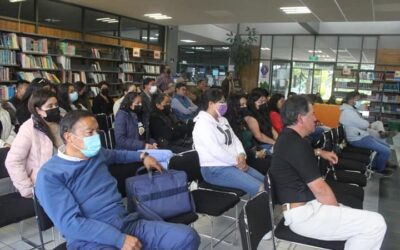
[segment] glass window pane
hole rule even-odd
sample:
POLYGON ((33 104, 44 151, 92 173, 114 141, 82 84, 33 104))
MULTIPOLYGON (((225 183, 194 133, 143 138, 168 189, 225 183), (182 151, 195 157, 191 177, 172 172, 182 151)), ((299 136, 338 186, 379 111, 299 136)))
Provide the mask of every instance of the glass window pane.
POLYGON ((274 36, 273 45, 273 52, 272 50, 273 55, 273 59, 283 59, 290 60, 291 58, 292 40, 292 36, 274 36))
POLYGON ((363 45, 362 58, 362 63, 367 63, 371 64, 375 63, 376 50, 377 42, 377 37, 364 37, 363 45))
POLYGON ((259 65, 259 75, 258 82, 259 82, 258 86, 264 88, 266 88, 268 91, 270 88, 270 83, 269 85, 270 79, 269 81, 270 71, 270 61, 261 61, 259 65))
POLYGON ((331 96, 333 79, 334 65, 335 64, 329 63, 316 63, 315 66, 314 71, 313 94, 320 93, 321 96, 324 101, 328 100, 331 96))
POLYGON ((361 49, 362 43, 362 37, 360 36, 343 36, 339 38, 338 63, 339 62, 356 62, 356 63, 360 62, 361 49))
POLYGON ((307 94, 311 93, 312 82, 313 72, 313 63, 305 62, 293 62, 292 77, 291 87, 290 91, 299 94, 307 94))
POLYGON ((82 8, 70 5, 52 1, 46 0, 38 1, 39 15, 39 23, 43 24, 47 26, 51 26, 59 28, 62 28, 79 31, 81 30, 81 16, 82 8), (70 18, 73 16, 75 18, 70 18))
POLYGON ((262 36, 261 40, 261 44, 260 57, 261 59, 265 59, 270 60, 271 58, 271 52, 272 36, 262 36))
POLYGON ((290 62, 273 62, 272 83, 272 93, 276 92, 285 95, 286 97, 289 91, 290 67, 290 62))
MULTIPOLYGON (((293 60, 309 61, 309 56, 312 56, 314 51, 314 36, 294 36, 293 56, 293 60)), ((320 54, 318 50, 315 51, 315 56, 319 56, 321 53, 320 54)))
POLYGON ((85 32, 89 32, 107 35, 112 36, 118 36, 118 16, 112 15, 107 13, 89 10, 86 10, 85 15, 85 32))
POLYGON ((20 17, 23 21, 24 20, 35 22, 34 15, 34 0, 29 0, 21 2, 11 2, 8 0, 0 0, 0 16, 2 16, 14 18, 18 18, 19 7, 21 4, 21 12, 20 17))
POLYGON ((379 48, 382 49, 396 49, 400 48, 400 36, 380 36, 379 43, 379 48))
POLYGON ((159 43, 161 36, 160 38, 161 32, 161 27, 157 25, 150 25, 150 33, 149 42, 152 43, 159 43))
MULTIPOLYGON (((121 37, 139 40, 146 41, 147 43, 147 34, 148 24, 146 23, 131 19, 125 18, 121 18, 121 37)), ((155 35, 154 33, 154 37, 158 39, 155 35)))
POLYGON ((337 36, 317 36, 315 50, 319 52, 318 57, 318 61, 327 62, 335 62, 336 60, 337 40, 337 36))

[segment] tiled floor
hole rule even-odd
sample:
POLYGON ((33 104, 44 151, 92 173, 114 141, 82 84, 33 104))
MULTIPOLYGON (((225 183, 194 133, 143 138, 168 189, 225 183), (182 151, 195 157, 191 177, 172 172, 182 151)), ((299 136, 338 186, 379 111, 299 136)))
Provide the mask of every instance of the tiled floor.
MULTIPOLYGON (((378 211, 384 215, 388 226, 388 231, 382 249, 389 250, 400 249, 400 191, 400 170, 396 170, 395 175, 391 178, 386 179, 373 176, 365 189, 365 193, 364 208, 373 211, 378 211)), ((0 228, 0 250, 26 250, 33 248, 22 241, 19 232, 19 224, 14 224, 6 227, 0 228)), ((23 232, 24 235, 31 235, 28 239, 38 244, 40 242, 34 218, 24 221, 23 232)), ((199 233, 206 234, 210 234, 210 220, 206 217, 202 217, 193 225, 199 233)), ((232 220, 225 218, 216 218, 214 224, 215 229, 214 233, 219 234, 228 226, 232 224, 232 220)), ((237 241, 233 246, 222 243, 216 246, 215 249, 222 250, 237 250, 242 249, 239 232, 237 232, 237 241)), ((391 160, 399 163, 400 155, 400 141, 395 140, 398 144, 392 147, 395 153, 391 160)), ((55 231, 55 241, 46 245, 46 249, 52 249, 57 245, 64 241, 55 231)), ((272 240, 263 240, 257 249, 272 249, 272 240)), ((1 181, 0 184, 0 193, 8 192, 11 190, 8 182, 1 181)), ((291 245, 286 242, 280 242, 277 249, 279 250, 290 249, 294 249, 291 245)), ((207 238, 202 238, 200 249, 209 249, 210 242, 207 238)), ((52 240, 52 231, 48 230, 44 235, 44 242, 52 240)), ((296 246, 295 249, 300 250, 314 249, 302 246, 296 246)), ((230 242, 234 242, 234 233, 225 239, 230 242)), ((234 215, 233 208, 227 215, 234 215)))

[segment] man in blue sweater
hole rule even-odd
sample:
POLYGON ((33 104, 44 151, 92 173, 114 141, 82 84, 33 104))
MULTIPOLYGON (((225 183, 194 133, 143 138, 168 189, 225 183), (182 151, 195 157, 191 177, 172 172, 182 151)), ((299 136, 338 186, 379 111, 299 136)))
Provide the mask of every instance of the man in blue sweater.
POLYGON ((48 161, 41 169, 38 174, 36 184, 36 194, 42 206, 55 225, 66 238, 68 249, 152 249, 197 249, 200 241, 198 234, 191 228, 185 225, 139 219, 137 213, 128 214, 122 202, 122 196, 118 193, 116 180, 108 172, 107 165, 118 163, 128 163, 142 161, 146 168, 153 168, 161 172, 161 166, 155 159, 145 153, 141 153, 133 151, 116 151, 101 149, 100 139, 97 133, 98 127, 97 121, 92 114, 86 111, 74 111, 67 114, 60 123, 60 133, 65 145, 60 148, 57 155, 48 161))

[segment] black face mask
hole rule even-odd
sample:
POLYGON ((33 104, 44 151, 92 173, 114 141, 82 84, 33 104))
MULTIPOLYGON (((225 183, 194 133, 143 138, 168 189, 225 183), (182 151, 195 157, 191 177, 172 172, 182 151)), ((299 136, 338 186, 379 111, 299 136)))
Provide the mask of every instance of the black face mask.
POLYGON ((248 111, 247 107, 240 107, 239 112, 239 116, 240 114, 243 118, 244 117, 249 115, 249 111, 248 111))
POLYGON ((267 111, 267 105, 265 104, 263 104, 259 106, 259 111, 262 113, 266 113, 267 111))
POLYGON ((103 88, 105 89, 101 89, 101 94, 105 96, 108 96, 109 92, 108 88, 103 88))
POLYGON ((136 105, 135 104, 134 109, 130 109, 133 110, 131 111, 137 114, 140 114, 142 111, 142 105, 136 105))
POLYGON ((171 70, 167 70, 166 73, 169 75, 171 72, 171 70))
POLYGON ((169 105, 165 105, 163 110, 162 111, 164 114, 169 115, 171 111, 171 106, 169 105))
POLYGON ((45 111, 47 116, 43 118, 45 121, 50 122, 59 123, 61 119, 59 107, 51 109, 45 111))

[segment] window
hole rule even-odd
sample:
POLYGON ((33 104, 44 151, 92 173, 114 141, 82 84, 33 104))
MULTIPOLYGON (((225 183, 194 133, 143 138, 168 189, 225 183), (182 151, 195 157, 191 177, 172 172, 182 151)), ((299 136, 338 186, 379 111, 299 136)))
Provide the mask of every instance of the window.
MULTIPOLYGON (((121 37, 127 38, 144 41, 147 42, 148 34, 147 35, 148 29, 148 24, 143 22, 131 19, 125 18, 121 18, 121 37)), ((154 35, 154 38, 159 38, 154 35)))
POLYGON ((78 7, 53 1, 45 0, 38 1, 39 15, 39 23, 50 26, 78 31, 81 31, 81 17, 82 9, 78 7))
POLYGON ((376 51, 377 43, 377 37, 364 37, 363 44, 363 49, 361 57, 362 63, 374 64, 375 62, 376 51))
POLYGON ((292 36, 275 36, 273 42, 273 49, 272 54, 273 52, 273 59, 281 59, 290 60, 291 58, 292 40, 292 36))
POLYGON ((357 63, 360 62, 361 49, 362 41, 362 37, 360 36, 343 36, 339 38, 339 48, 337 52, 338 53, 338 57, 337 61, 340 62, 353 62, 357 63))
POLYGON ((86 10, 85 13, 85 23, 84 28, 85 32, 97 33, 99 34, 113 36, 118 36, 118 29, 119 17, 117 16, 102 12, 95 11, 91 10, 86 10))
POLYGON ((264 88, 266 88, 268 91, 270 88, 270 78, 269 80, 271 65, 270 61, 266 61, 262 60, 259 65, 259 70, 258 75, 259 73, 258 84, 259 82, 258 86, 264 88))
POLYGON ((317 36, 315 50, 319 52, 318 55, 318 61, 323 62, 335 62, 336 60, 336 54, 338 37, 336 36, 317 36))
POLYGON ((265 59, 270 60, 271 58, 272 40, 272 36, 262 36, 261 39, 260 57, 261 59, 265 59))
POLYGON ((320 51, 316 50, 314 52, 314 36, 294 36, 293 56, 293 60, 307 61, 311 59, 313 59, 309 57, 314 55, 317 56, 321 55, 320 51))
POLYGON ((160 41, 163 41, 163 31, 161 26, 155 25, 150 25, 150 32, 149 41, 150 43, 154 43, 158 44, 162 42, 160 41))
POLYGON ((35 21, 34 14, 35 13, 34 8, 34 0, 29 0, 21 2, 11 2, 8 0, 0 0, 0 16, 2 16, 14 18, 18 19, 19 16, 21 20, 31 21, 33 22, 35 21), (21 5, 21 10, 19 15, 19 8, 21 5))

